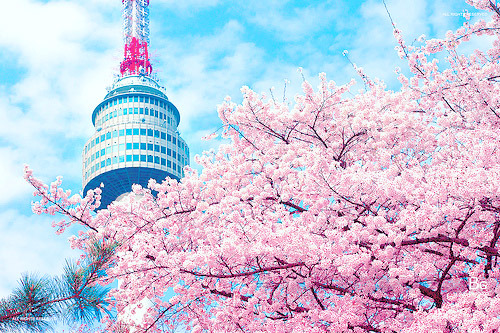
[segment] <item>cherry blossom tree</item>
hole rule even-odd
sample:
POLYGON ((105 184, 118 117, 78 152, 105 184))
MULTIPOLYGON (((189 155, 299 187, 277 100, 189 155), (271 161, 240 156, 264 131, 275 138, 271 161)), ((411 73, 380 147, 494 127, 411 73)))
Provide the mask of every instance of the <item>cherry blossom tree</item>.
POLYGON ((500 230, 500 10, 490 1, 470 1, 475 7, 492 13, 492 21, 468 22, 442 39, 422 40, 420 46, 407 46, 398 30, 394 29, 400 57, 407 60, 411 75, 399 74, 400 91, 388 91, 382 82, 371 80, 359 70, 368 89, 355 95, 349 93, 354 83, 338 86, 321 74, 317 90, 304 80, 303 94, 282 103, 244 87, 241 106, 228 99, 217 109, 223 125, 222 135, 231 142, 196 159, 204 168, 199 174, 188 167, 182 181, 167 179, 162 184, 151 181, 148 190, 135 185, 130 197, 95 214, 91 211, 99 205, 100 189, 89 191, 83 199, 60 189, 60 180, 47 187, 26 170, 26 179, 33 184, 41 200, 32 207, 36 213, 65 214, 67 220, 54 224, 61 231, 73 222, 86 226, 88 231, 70 240, 72 246, 85 251, 91 238, 118 243, 113 266, 107 269, 101 284, 120 278, 120 288, 111 292, 118 314, 144 305, 144 298, 151 304, 140 322, 124 315, 105 323, 111 331, 118 325, 137 332, 158 332, 171 330, 179 322, 193 332, 499 332, 500 322, 499 246, 500 230), (460 52, 470 39, 494 40, 489 50, 474 50, 469 56, 460 52), (174 297, 164 296, 173 289, 174 297))

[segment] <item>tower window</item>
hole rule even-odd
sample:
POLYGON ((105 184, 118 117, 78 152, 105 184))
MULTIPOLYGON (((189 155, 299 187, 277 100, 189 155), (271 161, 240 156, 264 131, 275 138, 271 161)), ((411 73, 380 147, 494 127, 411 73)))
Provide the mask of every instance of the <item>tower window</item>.
POLYGON ((138 102, 138 96, 134 96, 134 102, 138 102))

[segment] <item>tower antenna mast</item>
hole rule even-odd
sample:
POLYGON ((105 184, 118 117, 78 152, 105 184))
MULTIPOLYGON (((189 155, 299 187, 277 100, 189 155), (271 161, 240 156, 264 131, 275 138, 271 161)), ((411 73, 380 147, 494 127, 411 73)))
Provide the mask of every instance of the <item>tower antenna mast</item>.
POLYGON ((149 38, 149 0, 122 0, 123 8, 123 23, 124 51, 124 59, 121 63, 120 70, 122 76, 131 75, 150 75, 152 72, 152 67, 149 58, 148 50, 149 38))

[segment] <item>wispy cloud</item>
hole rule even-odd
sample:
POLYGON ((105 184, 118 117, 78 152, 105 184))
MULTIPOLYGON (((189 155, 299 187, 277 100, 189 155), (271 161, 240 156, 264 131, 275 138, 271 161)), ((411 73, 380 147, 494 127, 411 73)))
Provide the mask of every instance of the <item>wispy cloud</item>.
POLYGON ((23 163, 29 163, 41 173, 54 177, 54 172, 77 178, 80 174, 79 158, 83 142, 91 130, 89 114, 96 102, 105 91, 106 82, 110 81, 111 76, 113 45, 118 46, 120 29, 109 24, 104 17, 95 14, 89 6, 85 7, 75 2, 53 2, 41 3, 36 1, 20 0, 5 3, 0 14, 0 30, 13 32, 0 35, 0 47, 16 56, 16 65, 21 69, 18 73, 19 77, 10 78, 3 83, 0 92, 0 146, 3 150, 5 160, 2 167, 5 171, 20 170, 16 172, 1 173, 2 184, 12 184, 15 188, 14 195, 10 194, 0 195, 0 203, 6 203, 17 200, 18 196, 26 192, 21 175, 23 163), (12 15, 12 13, 22 13, 22 15, 12 15), (75 147, 68 147, 72 143, 75 147))
POLYGON ((249 17, 249 21, 274 34, 278 40, 291 41, 296 41, 305 39, 311 36, 314 32, 322 31, 326 28, 330 27, 337 17, 341 14, 342 6, 339 6, 339 2, 329 1, 319 2, 305 2, 304 6, 296 7, 292 5, 287 1, 268 1, 262 2, 251 1, 246 4, 249 11, 253 12, 253 16, 249 17))
POLYGON ((78 254, 70 250, 64 237, 55 235, 49 226, 51 218, 40 216, 26 216, 15 210, 0 211, 0 223, 1 227, 0 238, 0 244, 2 244, 0 251, 0 298, 11 293, 22 273, 27 272, 53 276, 61 273, 66 259, 76 258, 78 254))

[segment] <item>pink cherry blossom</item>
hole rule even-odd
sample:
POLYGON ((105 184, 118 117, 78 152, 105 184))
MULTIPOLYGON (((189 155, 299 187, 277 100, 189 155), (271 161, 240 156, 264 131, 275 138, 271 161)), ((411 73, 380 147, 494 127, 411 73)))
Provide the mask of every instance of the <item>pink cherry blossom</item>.
POLYGON ((500 235, 500 40, 500 15, 489 1, 469 0, 478 8, 492 11, 492 22, 467 23, 441 40, 421 38, 421 46, 407 47, 399 30, 394 30, 400 56, 409 62, 410 78, 398 71, 401 89, 389 92, 381 82, 371 80, 358 68, 368 90, 354 95, 347 94, 354 83, 339 86, 321 74, 318 88, 304 81, 303 94, 281 104, 244 87, 241 106, 227 98, 217 109, 224 126, 221 135, 231 142, 196 159, 203 167, 201 174, 187 167, 182 181, 149 182, 149 190, 134 186, 131 196, 96 213, 102 190, 90 191, 82 198, 61 190, 61 179, 46 187, 27 168, 25 174, 41 201, 33 204, 34 213, 64 214, 67 220, 53 223, 59 233, 73 223, 84 225, 88 231, 70 239, 71 246, 84 250, 90 236, 120 243, 113 267, 109 268, 102 284, 120 278, 120 288, 111 292, 118 314, 141 307, 145 298, 151 303, 140 323, 118 316, 121 320, 108 319, 108 332, 125 326, 132 331, 164 332, 181 323, 194 332, 496 332, 500 329, 499 239, 500 235), (490 49, 462 55, 458 46, 482 35, 496 38, 490 49), (445 51, 449 56, 446 63, 440 64, 434 54, 445 51), (176 295, 168 300, 163 296, 172 289, 176 295))

